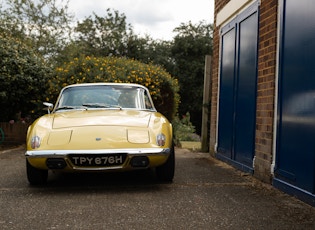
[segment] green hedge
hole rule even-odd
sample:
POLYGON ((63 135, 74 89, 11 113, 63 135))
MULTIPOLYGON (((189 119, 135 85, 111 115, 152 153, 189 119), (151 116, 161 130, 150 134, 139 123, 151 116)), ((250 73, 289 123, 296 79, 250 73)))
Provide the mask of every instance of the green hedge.
POLYGON ((76 58, 60 67, 56 68, 56 77, 49 80, 49 94, 46 100, 55 101, 61 89, 65 86, 70 84, 94 82, 104 82, 127 83, 137 83, 147 87, 149 89, 156 108, 160 112, 165 115, 171 122, 176 115, 179 102, 179 88, 177 80, 171 77, 162 67, 150 64, 145 64, 135 60, 125 58, 109 57, 100 58, 87 56, 87 57, 76 58))
POLYGON ((34 50, 18 39, 14 38, 3 32, 0 36, 0 112, 0 121, 19 120, 20 115, 21 117, 29 116, 36 117, 42 109, 41 103, 45 98, 44 96, 47 89, 47 80, 50 76, 51 72, 51 68, 48 68, 45 62, 38 56, 34 50))

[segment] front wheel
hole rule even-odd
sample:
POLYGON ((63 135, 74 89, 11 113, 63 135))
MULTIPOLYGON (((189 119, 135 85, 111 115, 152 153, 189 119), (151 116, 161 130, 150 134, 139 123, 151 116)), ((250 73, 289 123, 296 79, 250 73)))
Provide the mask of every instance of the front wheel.
POLYGON ((48 170, 44 170, 38 169, 34 167, 26 160, 27 177, 30 184, 33 185, 41 185, 46 183, 48 176, 48 170))
POLYGON ((173 180, 175 169, 175 153, 174 146, 172 146, 170 154, 166 162, 162 165, 156 168, 156 172, 158 179, 164 182, 172 182, 173 180))

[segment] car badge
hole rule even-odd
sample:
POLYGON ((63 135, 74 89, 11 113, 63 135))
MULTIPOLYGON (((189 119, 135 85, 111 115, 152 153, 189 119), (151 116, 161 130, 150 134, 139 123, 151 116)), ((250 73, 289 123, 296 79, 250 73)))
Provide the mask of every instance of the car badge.
POLYGON ((97 141, 100 141, 102 139, 98 137, 94 139, 97 141))

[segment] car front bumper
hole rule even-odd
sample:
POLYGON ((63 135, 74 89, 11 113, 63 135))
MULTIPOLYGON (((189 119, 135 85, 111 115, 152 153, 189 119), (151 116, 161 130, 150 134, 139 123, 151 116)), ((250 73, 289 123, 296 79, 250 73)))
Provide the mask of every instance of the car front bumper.
POLYGON ((109 149, 87 150, 36 150, 26 151, 25 155, 29 163, 34 167, 40 169, 45 169, 69 171, 97 171, 118 170, 122 171, 127 170, 156 167, 165 163, 170 153, 170 148, 144 148, 142 149, 109 149))

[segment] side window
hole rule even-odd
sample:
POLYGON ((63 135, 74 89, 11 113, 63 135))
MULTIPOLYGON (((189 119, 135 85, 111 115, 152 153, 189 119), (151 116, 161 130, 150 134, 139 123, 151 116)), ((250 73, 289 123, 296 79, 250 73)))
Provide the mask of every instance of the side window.
POLYGON ((149 109, 149 110, 153 109, 153 107, 149 98, 149 94, 148 96, 146 90, 144 93, 145 107, 145 109, 149 109))
POLYGON ((145 108, 148 109, 153 109, 153 108, 148 96, 146 94, 145 97, 145 108))

